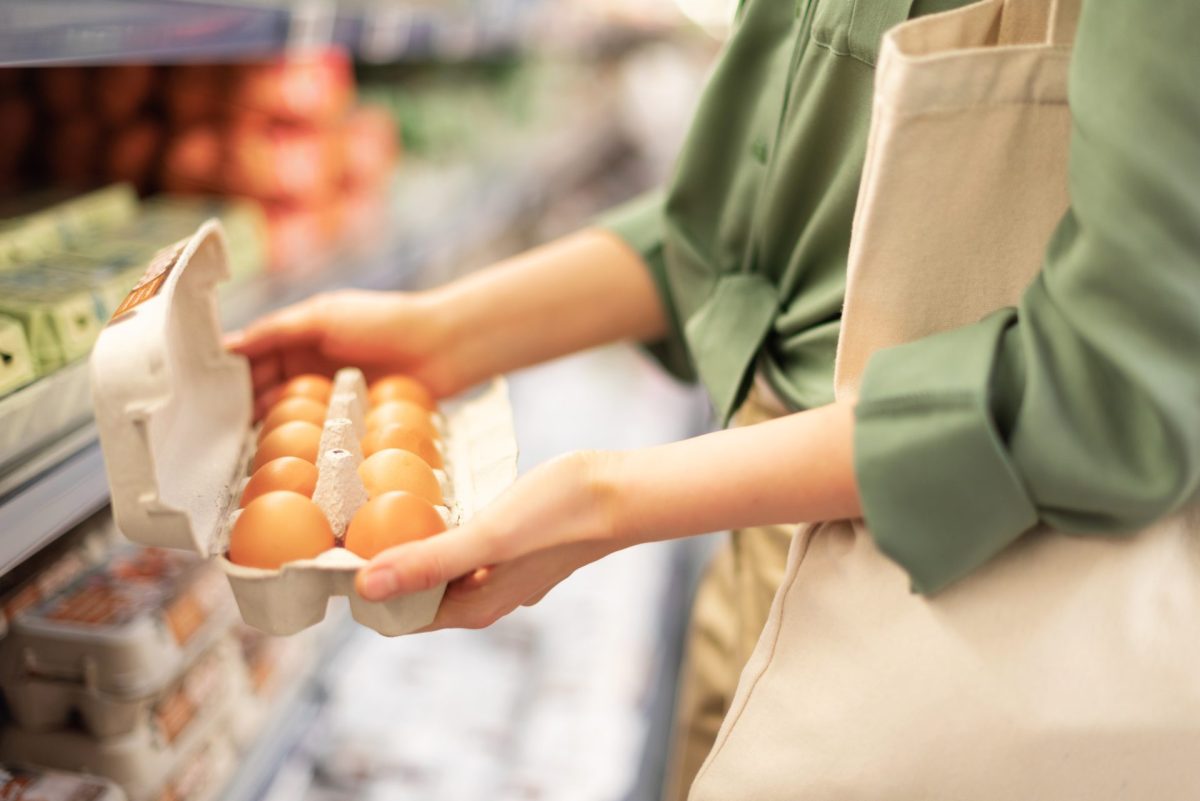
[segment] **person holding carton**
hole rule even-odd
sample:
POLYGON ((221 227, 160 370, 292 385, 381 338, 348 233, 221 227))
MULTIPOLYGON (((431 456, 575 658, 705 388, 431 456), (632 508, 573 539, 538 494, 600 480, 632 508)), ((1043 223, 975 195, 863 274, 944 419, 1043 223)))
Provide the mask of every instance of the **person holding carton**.
POLYGON ((1051 0, 745 0, 670 185, 587 230, 422 294, 331 293, 278 313, 234 336, 231 346, 250 357, 262 402, 287 375, 355 363, 406 372, 447 396, 492 375, 618 339, 645 341, 676 375, 700 378, 729 430, 643 451, 575 453, 533 470, 467 526, 383 553, 359 573, 359 593, 380 600, 454 580, 432 627, 479 627, 540 598, 578 567, 635 543, 730 529, 735 533, 699 590, 684 680, 673 796, 706 800, 1200 797, 1200 682, 1189 667, 1200 654, 1196 494, 1200 486, 1200 314, 1199 164, 1191 150, 1200 97, 1186 79, 1198 66, 1187 38, 1200 22, 1193 3, 1051 0))

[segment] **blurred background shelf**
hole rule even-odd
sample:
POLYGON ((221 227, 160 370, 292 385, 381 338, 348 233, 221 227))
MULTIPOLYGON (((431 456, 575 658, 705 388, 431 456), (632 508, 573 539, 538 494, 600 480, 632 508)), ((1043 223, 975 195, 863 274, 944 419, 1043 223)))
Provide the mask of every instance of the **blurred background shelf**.
MULTIPOLYGON (((570 187, 607 159, 616 133, 600 119, 587 115, 575 125, 534 142, 525 152, 472 173, 460 182, 445 182, 440 174, 427 176, 427 183, 408 181, 408 189, 397 188, 388 218, 396 231, 370 253, 328 258, 286 274, 263 273, 232 287, 221 303, 225 328, 234 329, 269 311, 323 291, 344 287, 383 289, 417 288, 437 280, 431 268, 439 264, 453 270, 456 257, 497 237, 536 207, 556 187, 570 187), (411 225, 419 204, 427 224, 411 225), (440 201, 432 204, 433 183, 440 184, 440 201)), ((109 495, 95 426, 88 420, 76 421, 42 447, 22 456, 18 463, 0 477, 0 575, 106 504, 109 495)), ((86 364, 80 363, 67 369, 86 378, 86 364)), ((15 394, 44 391, 40 381, 15 394)), ((60 381, 63 373, 57 373, 42 381, 60 381)), ((0 425, 16 425, 0 416, 0 425)))
POLYGON ((530 36, 533 3, 526 0, 494 0, 472 7, 451 3, 436 5, 407 2, 357 2, 326 0, 299 0, 287 2, 216 0, 40 0, 34 4, 6 1, 0 4, 0 65, 110 64, 117 63, 179 63, 193 61, 228 61, 266 57, 300 46, 338 45, 367 61, 488 58, 517 49, 530 36))
MULTIPOLYGON (((0 66, 0 96, 10 139, 10 162, 0 161, 0 191, 19 208, 0 207, 0 264, 31 271, 42 256, 5 251, 4 232, 21 219, 21 202, 56 184, 77 194, 125 181, 139 189, 135 219, 149 219, 159 201, 256 205, 260 222, 252 268, 238 269, 220 296, 221 321, 227 330, 316 293, 344 288, 415 289, 436 285, 585 225, 598 213, 664 180, 715 46, 666 0, 0 0, 0 66), (365 109, 398 144, 369 179, 370 204, 363 203, 348 163, 324 189, 278 193, 281 176, 312 163, 325 170, 324 151, 305 146, 329 139, 349 163, 352 118, 365 109), (288 114, 286 69, 302 73, 313 59, 337 73, 331 82, 309 76, 311 95, 340 94, 343 104, 327 116, 288 114), (218 155, 191 168, 192 185, 179 186, 172 157, 199 128, 218 155), (147 155, 141 180, 116 173, 109 155, 147 155), (89 172, 57 169, 79 154, 96 154, 89 172), (197 117, 189 100, 213 99, 218 111, 197 117), (258 80, 256 94, 225 95, 258 80), (121 110, 120 99, 137 94, 136 108, 121 110)), ((334 602, 320 638, 302 643, 315 661, 280 688, 253 739, 239 741, 235 774, 218 796, 225 801, 348 801, 359 798, 539 798, 545 801, 652 801, 660 791, 689 599, 709 544, 690 541, 633 549, 578 572, 535 608, 520 610, 490 630, 385 640, 353 624, 334 602)), ((37 585, 96 528, 107 535, 88 558, 103 561, 116 541, 100 449, 86 399, 87 362, 79 359, 0 399, 0 430, 25 432, 21 442, 0 436, 0 610, 7 614, 15 590, 37 585), (73 399, 72 412, 53 422, 42 411, 57 397, 73 399)), ((510 384, 523 470, 573 449, 640 447, 697 433, 708 424, 706 404, 695 391, 675 384, 634 348, 622 344, 514 373, 510 384)), ((76 255, 117 235, 111 226, 94 239, 69 244, 76 255)), ((156 249, 187 233, 152 229, 156 249)))

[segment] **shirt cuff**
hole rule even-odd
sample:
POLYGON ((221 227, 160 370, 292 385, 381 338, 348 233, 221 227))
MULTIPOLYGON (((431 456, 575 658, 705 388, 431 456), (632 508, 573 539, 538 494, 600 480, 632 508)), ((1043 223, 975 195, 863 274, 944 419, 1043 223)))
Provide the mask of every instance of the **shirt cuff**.
POLYGON ((691 382, 696 380, 696 374, 686 343, 667 277, 663 243, 663 199, 661 191, 654 191, 638 197, 606 213, 595 221, 595 225, 612 233, 638 254, 653 279, 668 321, 668 333, 662 340, 644 344, 645 349, 671 374, 682 381, 691 382))
POLYGON ((1037 523, 1038 513, 996 427, 991 407, 993 369, 1007 328, 1015 321, 1016 311, 1006 308, 979 323, 878 352, 868 362, 856 410, 855 469, 865 518, 880 550, 908 571, 915 591, 931 594, 983 564, 1037 523))

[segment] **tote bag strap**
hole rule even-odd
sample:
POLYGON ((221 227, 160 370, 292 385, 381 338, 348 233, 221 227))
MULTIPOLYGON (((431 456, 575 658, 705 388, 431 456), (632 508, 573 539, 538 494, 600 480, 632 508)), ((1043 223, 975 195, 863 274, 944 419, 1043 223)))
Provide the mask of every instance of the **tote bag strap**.
POLYGON ((999 45, 1034 44, 1047 44, 1055 46, 1070 46, 1073 42, 1082 0, 1012 0, 1005 0, 1003 8, 998 41, 999 45))

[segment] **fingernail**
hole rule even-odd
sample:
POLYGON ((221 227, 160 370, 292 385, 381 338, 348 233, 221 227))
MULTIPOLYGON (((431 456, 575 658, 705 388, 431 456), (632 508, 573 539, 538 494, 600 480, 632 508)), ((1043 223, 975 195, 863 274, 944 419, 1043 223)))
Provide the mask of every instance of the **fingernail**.
POLYGON ((359 592, 365 599, 373 601, 386 599, 394 593, 397 587, 396 575, 393 570, 386 568, 368 569, 360 575, 359 586, 359 592))

